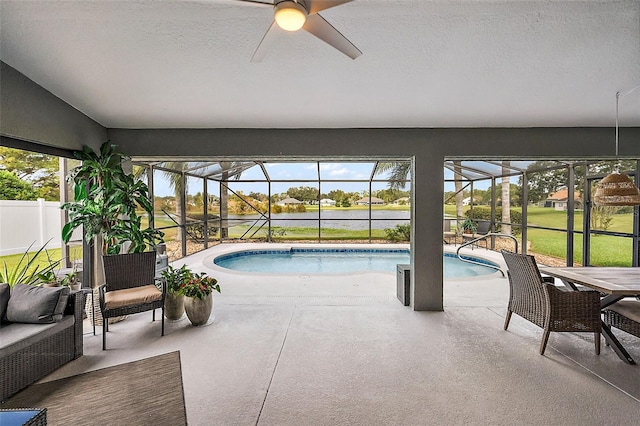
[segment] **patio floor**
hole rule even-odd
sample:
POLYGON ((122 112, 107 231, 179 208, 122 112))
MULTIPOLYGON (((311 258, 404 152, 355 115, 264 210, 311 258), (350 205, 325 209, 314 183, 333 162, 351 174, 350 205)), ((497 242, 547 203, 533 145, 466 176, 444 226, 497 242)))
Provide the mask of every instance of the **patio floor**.
MULTIPOLYGON (((167 323, 166 336, 160 337, 159 323, 152 323, 150 313, 138 314, 110 327, 107 351, 101 351, 101 334, 84 334, 84 356, 46 377, 46 381, 176 350, 181 351, 187 417, 190 425, 306 425, 545 424, 564 425, 629 424, 637 421, 640 410, 640 366, 625 364, 603 343, 601 355, 595 356, 592 334, 552 333, 545 356, 537 354, 542 330, 514 315, 508 331, 502 330, 509 283, 498 274, 486 279, 449 281, 445 285, 445 312, 415 312, 399 303, 395 294, 395 274, 374 273, 333 277, 303 276, 255 276, 208 269, 213 254, 233 249, 238 245, 224 244, 181 260, 174 265, 188 264, 196 271, 207 271, 219 280, 223 294, 215 295, 214 324, 198 328, 190 326, 187 319, 167 323)), ((633 357, 640 361, 640 339, 616 332, 633 357)), ((500 256, 477 248, 475 254, 500 256)))

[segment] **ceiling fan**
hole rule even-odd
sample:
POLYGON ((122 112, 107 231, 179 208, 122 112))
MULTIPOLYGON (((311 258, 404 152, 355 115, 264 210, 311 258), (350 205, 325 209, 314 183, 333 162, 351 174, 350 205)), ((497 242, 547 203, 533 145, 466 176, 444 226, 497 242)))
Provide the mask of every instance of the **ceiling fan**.
POLYGON ((277 32, 283 30, 292 32, 302 29, 317 37, 354 60, 363 53, 318 13, 319 12, 351 1, 353 0, 275 0, 271 1, 265 0, 236 0, 261 6, 271 6, 274 11, 274 20, 262 39, 250 62, 260 62, 264 57, 277 32))

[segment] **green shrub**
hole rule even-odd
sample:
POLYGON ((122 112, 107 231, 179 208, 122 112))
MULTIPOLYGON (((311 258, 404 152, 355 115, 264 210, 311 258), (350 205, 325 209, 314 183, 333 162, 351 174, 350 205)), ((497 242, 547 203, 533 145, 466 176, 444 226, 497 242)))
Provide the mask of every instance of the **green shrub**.
POLYGON ((289 204, 284 206, 277 204, 273 204, 271 207, 271 214, 280 213, 302 213, 306 212, 306 208, 304 204, 289 204))
MULTIPOLYGON (((465 216, 476 221, 491 221, 491 209, 486 207, 475 207, 472 209, 470 209, 465 212, 465 216)), ((512 209, 510 209, 511 222, 512 226, 512 235, 519 235, 521 232, 521 227, 516 225, 522 225, 522 215, 520 211, 512 209)), ((501 213, 498 209, 496 212, 497 219, 499 222, 501 213)), ((498 225, 496 231, 497 232, 501 232, 501 225, 498 225)))
MULTIPOLYGON (((186 229, 187 234, 198 241, 204 241, 205 237, 204 223, 205 213, 188 213, 188 220, 192 220, 195 221, 191 223, 187 222, 186 229)), ((215 239, 216 235, 218 232, 218 227, 213 225, 213 223, 217 223, 218 215, 212 214, 208 214, 207 217, 208 223, 207 232, 209 240, 215 239)))
POLYGON ((410 234, 411 230, 410 228, 410 224, 400 224, 393 228, 387 228, 383 231, 385 231, 386 239, 390 241, 397 242, 410 242, 410 234))

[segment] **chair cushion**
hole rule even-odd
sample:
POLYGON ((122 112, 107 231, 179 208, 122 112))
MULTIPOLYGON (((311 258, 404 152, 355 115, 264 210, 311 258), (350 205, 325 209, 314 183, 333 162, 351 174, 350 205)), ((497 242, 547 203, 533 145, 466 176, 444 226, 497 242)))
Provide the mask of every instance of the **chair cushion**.
POLYGON ((0 324, 7 319, 5 317, 8 303, 10 296, 10 289, 9 284, 4 283, 0 285, 0 324))
POLYGON ((15 284, 12 289, 7 308, 6 316, 8 321, 12 322, 37 324, 57 322, 62 319, 69 295, 70 291, 68 287, 40 287, 22 284, 15 284))
POLYGON ((640 323, 640 301, 630 300, 621 300, 608 307, 607 309, 617 312, 623 316, 633 321, 640 323))
POLYGON ((154 285, 146 285, 143 286, 120 290, 110 291, 105 293, 105 305, 107 309, 115 309, 127 306, 143 304, 154 302, 162 299, 162 292, 154 285))

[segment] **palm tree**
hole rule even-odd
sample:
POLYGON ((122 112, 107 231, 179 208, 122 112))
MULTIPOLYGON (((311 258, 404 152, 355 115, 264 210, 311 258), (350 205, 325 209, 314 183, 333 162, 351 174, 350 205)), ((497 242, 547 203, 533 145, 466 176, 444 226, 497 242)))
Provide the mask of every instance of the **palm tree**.
MULTIPOLYGON (((162 167, 173 171, 164 170, 162 171, 168 182, 171 189, 172 189, 176 199, 176 215, 182 219, 182 212, 183 200, 188 189, 188 181, 184 178, 184 187, 182 176, 187 167, 188 162, 164 162, 162 167)), ((220 185, 220 236, 223 239, 228 237, 228 189, 226 184, 220 185)), ((220 166, 223 171, 221 175, 221 182, 226 183, 230 178, 228 170, 237 166, 238 162, 220 162, 220 166)), ((134 170, 134 174, 138 179, 146 175, 148 170, 145 166, 134 170)), ((180 242, 182 239, 182 235, 183 231, 182 227, 178 227, 176 238, 180 242)), ((242 173, 240 172, 230 177, 234 180, 239 180, 242 173)))
POLYGON ((377 165, 375 173, 377 176, 385 173, 390 172, 388 185, 390 189, 395 189, 397 190, 404 189, 410 174, 411 168, 411 162, 382 162, 377 165))
POLYGON ((501 194, 502 216, 501 221, 503 224, 501 228, 502 233, 506 234, 511 235, 511 228, 510 221, 511 223, 510 212, 510 176, 507 175, 510 173, 510 161, 502 161, 502 171, 501 194))
MULTIPOLYGON (((462 169, 460 160, 453 160, 454 168, 454 180, 455 190, 456 212, 456 217, 459 218, 463 217, 464 211, 463 210, 464 195, 462 189, 462 180, 458 178, 462 175, 462 169)), ((473 194, 470 195, 473 197, 473 194)))
MULTIPOLYGON (((379 163, 375 173, 377 175, 385 173, 390 171, 389 180, 389 184, 388 185, 390 189, 404 189, 410 173, 411 167, 411 162, 386 162, 384 163, 379 163)), ((456 193, 455 197, 456 201, 456 217, 463 217, 463 201, 462 182, 459 178, 461 175, 461 161, 457 160, 453 162, 454 166, 455 189, 456 193)))

